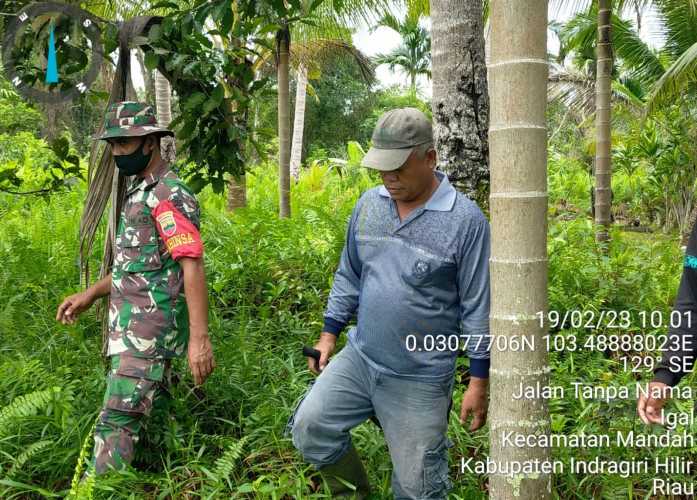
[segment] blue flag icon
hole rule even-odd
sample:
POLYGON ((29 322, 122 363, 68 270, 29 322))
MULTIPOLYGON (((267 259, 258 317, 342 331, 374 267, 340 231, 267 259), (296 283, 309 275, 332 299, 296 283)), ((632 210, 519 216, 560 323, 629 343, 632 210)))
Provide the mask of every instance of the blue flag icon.
POLYGON ((48 59, 46 76, 46 80, 45 80, 47 84, 54 83, 58 83, 58 72, 56 54, 54 32, 54 24, 55 23, 51 22, 50 29, 50 33, 48 51, 48 59))

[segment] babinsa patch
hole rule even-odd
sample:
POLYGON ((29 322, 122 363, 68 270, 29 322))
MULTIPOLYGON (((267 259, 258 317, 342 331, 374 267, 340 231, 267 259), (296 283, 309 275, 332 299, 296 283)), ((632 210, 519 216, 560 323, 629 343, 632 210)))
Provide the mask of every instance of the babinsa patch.
POLYGON ((176 222, 172 211, 165 211, 158 216, 157 220, 165 236, 171 236, 175 234, 176 230, 176 222))

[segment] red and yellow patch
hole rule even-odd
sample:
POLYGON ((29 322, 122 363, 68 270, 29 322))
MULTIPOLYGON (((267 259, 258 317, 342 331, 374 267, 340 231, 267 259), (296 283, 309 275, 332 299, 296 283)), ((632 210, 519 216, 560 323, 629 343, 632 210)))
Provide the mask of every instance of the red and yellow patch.
POLYGON ((179 210, 174 205, 170 200, 163 200, 153 209, 153 215, 157 221, 156 225, 159 233, 173 259, 177 260, 182 257, 198 258, 203 256, 203 246, 198 228, 179 210))

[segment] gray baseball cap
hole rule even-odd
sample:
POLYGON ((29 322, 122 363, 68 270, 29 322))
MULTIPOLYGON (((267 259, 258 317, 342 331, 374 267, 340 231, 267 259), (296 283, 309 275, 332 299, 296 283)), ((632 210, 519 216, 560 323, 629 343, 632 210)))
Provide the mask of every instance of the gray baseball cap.
POLYGON ((372 135, 372 146, 362 160, 362 166, 383 171, 389 171, 397 169, 403 165, 415 147, 433 141, 432 124, 423 112, 415 108, 398 108, 386 112, 379 118, 372 135))

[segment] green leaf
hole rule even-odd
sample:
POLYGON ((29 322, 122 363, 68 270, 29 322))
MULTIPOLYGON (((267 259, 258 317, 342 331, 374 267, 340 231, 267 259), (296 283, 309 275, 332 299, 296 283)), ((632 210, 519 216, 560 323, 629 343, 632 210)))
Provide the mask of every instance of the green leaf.
POLYGON ((206 101, 207 97, 204 93, 200 92, 196 92, 189 97, 183 100, 182 106, 186 111, 190 111, 202 105, 204 101, 206 101))
POLYGON ((157 68, 159 61, 159 56, 152 52, 148 51, 145 53, 144 62, 145 65, 148 70, 154 70, 157 68))
POLYGON ((245 483, 243 484, 237 488, 237 493, 250 493, 254 491, 254 486, 250 483, 245 483))
POLYGON ((184 140, 190 140, 194 136, 195 136, 198 130, 197 123, 196 119, 190 119, 186 121, 179 134, 179 139, 184 140))
POLYGON ((201 62, 197 61, 193 61, 185 66, 182 71, 184 75, 188 76, 192 76, 194 74, 194 70, 200 67, 201 62))
POLYGON ((224 181, 218 178, 214 178, 212 181, 212 186, 214 193, 218 194, 222 194, 225 188, 225 184, 224 181))
POLYGON ((108 22, 104 35, 104 50, 105 54, 109 54, 115 50, 118 46, 118 29, 116 25, 108 22))
POLYGON ((153 42, 159 42, 162 36, 162 28, 161 24, 154 24, 150 29, 147 36, 149 41, 152 43, 153 42))
POLYGON ((67 157, 69 153, 69 146, 70 148, 69 142, 67 138, 63 136, 55 139, 51 145, 51 148, 54 152, 59 158, 63 159, 67 157))
POLYGON ((220 106, 223 100, 224 96, 224 88, 222 84, 218 84, 212 94, 210 98, 206 102, 203 107, 203 113, 206 114, 210 113, 211 111, 220 106))
POLYGON ((219 83, 214 90, 212 94, 212 98, 216 100, 219 104, 223 99, 225 95, 225 91, 224 86, 220 83, 219 83))
POLYGON ((174 56, 174 58, 166 61, 165 65, 167 70, 178 72, 183 66, 186 62, 188 58, 188 56, 184 54, 178 54, 174 56))
POLYGON ((191 190, 197 193, 201 191, 206 184, 206 179, 199 174, 196 174, 188 180, 187 184, 191 190))
POLYGON ((227 126, 226 129, 227 134, 229 141, 233 141, 239 137, 239 133, 237 128, 232 126, 227 126))
MULTIPOLYGON (((212 9, 211 14, 213 20, 219 23, 223 20, 228 11, 231 11, 231 6, 230 1, 224 0, 217 6, 212 9)), ((230 30, 224 30, 225 34, 230 30)))
POLYGON ((151 10, 162 9, 169 9, 178 10, 179 6, 175 3, 167 0, 163 0, 163 1, 158 2, 151 6, 150 8, 151 10))

